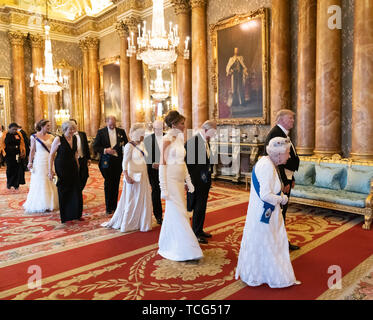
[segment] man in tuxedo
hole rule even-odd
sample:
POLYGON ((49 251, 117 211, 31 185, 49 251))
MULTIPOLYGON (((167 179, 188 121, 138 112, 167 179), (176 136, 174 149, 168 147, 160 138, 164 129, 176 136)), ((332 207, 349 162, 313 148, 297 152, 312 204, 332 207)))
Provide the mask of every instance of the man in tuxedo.
POLYGON ((164 123, 160 120, 156 120, 153 124, 154 133, 147 136, 144 140, 145 147, 147 152, 147 156, 146 158, 148 174, 152 190, 152 196, 153 212, 158 224, 162 224, 162 212, 161 193, 159 181, 159 173, 160 153, 162 149, 163 129, 164 123))
MULTIPOLYGON (((76 136, 77 140, 77 150, 79 158, 78 157, 79 163, 79 174, 81 191, 83 191, 89 176, 89 171, 88 167, 90 166, 91 162, 91 158, 90 154, 88 141, 86 133, 82 131, 76 131, 74 135, 76 136)), ((77 121, 74 119, 70 119, 70 121, 73 121, 77 126, 77 121)))
MULTIPOLYGON (((290 193, 295 184, 294 172, 298 170, 300 161, 294 146, 291 142, 290 155, 288 160, 285 165, 279 165, 278 167, 282 182, 283 182, 284 188, 283 192, 290 198, 290 193)), ((289 131, 293 128, 295 120, 294 117, 295 113, 292 111, 287 109, 283 109, 277 112, 276 119, 276 124, 270 131, 267 136, 265 143, 266 147, 268 145, 270 140, 275 137, 282 137, 287 138, 291 141, 289 137, 289 131)), ((285 224, 286 218, 286 212, 288 207, 288 203, 282 206, 282 213, 285 224)), ((289 242, 289 250, 298 250, 299 246, 294 245, 289 242)))
POLYGON ((187 201, 188 211, 193 211, 192 228, 199 242, 203 244, 208 244, 207 238, 211 238, 211 234, 204 232, 203 227, 205 218, 208 196, 211 185, 211 177, 213 161, 209 143, 211 138, 215 135, 217 126, 215 121, 211 120, 205 121, 196 135, 189 139, 185 145, 186 151, 186 164, 193 184, 195 188, 194 193, 187 193, 187 201))
POLYGON ((116 127, 116 120, 115 116, 108 116, 106 119, 106 127, 99 130, 98 131, 93 145, 94 151, 100 154, 99 164, 99 168, 105 181, 104 184, 106 210, 106 214, 112 214, 116 210, 118 198, 120 180, 122 171, 123 147, 128 141, 127 136, 124 129, 116 127))

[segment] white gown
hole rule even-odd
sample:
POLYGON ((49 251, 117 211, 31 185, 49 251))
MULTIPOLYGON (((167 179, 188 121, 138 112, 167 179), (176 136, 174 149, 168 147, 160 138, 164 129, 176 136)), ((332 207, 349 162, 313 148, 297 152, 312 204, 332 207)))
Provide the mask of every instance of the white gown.
POLYGON ((279 203, 281 200, 277 194, 281 189, 281 183, 274 165, 268 156, 262 158, 257 162, 255 172, 260 185, 260 192, 261 198, 275 206, 271 217, 268 224, 260 222, 261 217, 263 213, 263 204, 253 186, 251 189, 246 221, 243 234, 236 272, 236 279, 240 279, 250 286, 258 286, 265 283, 272 288, 278 288, 287 287, 295 284, 296 280, 290 259, 288 239, 279 203))
MULTIPOLYGON (((26 201, 23 205, 26 213, 40 213, 48 210, 53 211, 59 209, 58 194, 56 185, 51 181, 49 180, 48 173, 48 168, 49 152, 44 149, 40 142, 35 140, 35 155, 34 157, 29 190, 26 201)), ((50 150, 54 137, 52 137, 47 141, 43 141, 47 148, 50 150)))
MULTIPOLYGON (((200 247, 197 239, 191 227, 189 217, 186 206, 186 196, 184 187, 186 177, 188 173, 185 161, 185 150, 184 146, 183 135, 179 135, 168 147, 168 153, 166 161, 166 180, 168 195, 169 198, 166 200, 164 217, 159 238, 159 248, 158 253, 163 257, 170 260, 177 261, 197 260, 203 258, 203 253, 200 247)), ((162 139, 172 141, 172 137, 168 134, 162 139)))
MULTIPOLYGON (((123 177, 123 187, 121 196, 119 202, 111 220, 108 222, 101 224, 101 226, 120 230, 122 232, 126 232, 138 230, 144 232, 152 230, 152 210, 151 187, 149 182, 146 162, 144 157, 140 151, 134 147, 131 143, 127 143, 123 149, 123 159, 122 166, 123 170, 127 170, 130 177, 140 176, 140 181, 129 185, 123 177)), ((143 143, 136 146, 144 152, 146 152, 143 143)))

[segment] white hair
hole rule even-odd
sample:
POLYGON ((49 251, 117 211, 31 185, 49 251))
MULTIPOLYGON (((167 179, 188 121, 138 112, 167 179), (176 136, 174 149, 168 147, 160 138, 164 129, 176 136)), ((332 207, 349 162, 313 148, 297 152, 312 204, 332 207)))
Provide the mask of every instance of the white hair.
POLYGON ((69 120, 64 122, 63 122, 61 126, 62 132, 64 133, 70 128, 75 128, 73 129, 77 130, 77 124, 76 126, 75 122, 69 120))
POLYGON ((162 120, 155 120, 153 123, 153 127, 154 129, 158 128, 162 128, 163 129, 164 124, 162 120))
POLYGON ((131 126, 130 131, 130 139, 134 141, 139 141, 141 137, 144 137, 145 135, 145 125, 142 123, 135 123, 131 126))
POLYGON ((217 124, 215 120, 208 120, 206 121, 202 124, 201 128, 206 130, 215 129, 217 125, 217 124))
POLYGON ((275 137, 270 140, 269 143, 266 148, 267 154, 271 157, 277 156, 277 155, 286 153, 290 148, 290 140, 287 138, 279 137, 275 137))

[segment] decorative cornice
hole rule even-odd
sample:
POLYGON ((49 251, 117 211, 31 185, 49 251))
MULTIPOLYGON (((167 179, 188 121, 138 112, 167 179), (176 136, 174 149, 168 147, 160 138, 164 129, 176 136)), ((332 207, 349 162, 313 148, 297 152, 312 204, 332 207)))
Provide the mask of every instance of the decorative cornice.
POLYGON ((12 46, 17 46, 15 45, 23 46, 25 37, 25 35, 19 31, 9 31, 8 34, 9 39, 12 46))
POLYGON ((42 48, 43 46, 44 41, 43 37, 39 34, 32 34, 30 33, 29 37, 31 41, 32 48, 42 48))
POLYGON ((190 0, 190 4, 192 9, 197 8, 203 8, 207 6, 207 1, 209 0, 190 0))
POLYGON ((123 24, 125 24, 128 28, 129 32, 134 32, 134 34, 136 34, 138 30, 138 25, 141 24, 142 21, 141 21, 140 17, 133 15, 127 17, 122 20, 123 24))
POLYGON ((176 15, 189 13, 191 8, 190 4, 188 0, 172 0, 170 1, 174 9, 174 11, 176 15))

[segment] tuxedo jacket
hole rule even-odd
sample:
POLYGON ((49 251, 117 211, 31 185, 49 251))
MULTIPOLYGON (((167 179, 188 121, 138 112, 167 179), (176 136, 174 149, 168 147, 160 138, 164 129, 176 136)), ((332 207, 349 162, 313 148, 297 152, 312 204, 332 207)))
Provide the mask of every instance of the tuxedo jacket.
MULTIPOLYGON (((278 166, 282 181, 283 181, 285 185, 289 184, 291 181, 288 180, 284 169, 287 169, 293 171, 297 171, 299 167, 300 160, 293 147, 292 145, 290 148, 290 156, 286 164, 278 166)), ((270 140, 275 137, 279 137, 288 138, 288 137, 281 128, 277 125, 272 128, 268 134, 265 142, 265 146, 267 146, 268 145, 270 140)), ((265 150, 265 155, 267 155, 266 148, 265 150)), ((293 179, 294 181, 294 176, 293 179)))
MULTIPOLYGON (((97 134, 94 141, 93 146, 94 151, 100 154, 100 157, 99 166, 101 166, 101 160, 104 153, 104 149, 106 148, 110 148, 111 147, 108 128, 104 126, 104 128, 98 130, 97 134)), ((118 128, 117 126, 116 131, 117 142, 113 149, 115 149, 118 155, 118 160, 119 158, 121 162, 122 161, 123 155, 123 147, 128 141, 127 136, 124 129, 118 128)))
POLYGON ((185 162, 186 162, 189 174, 190 174, 193 185, 199 187, 210 186, 211 182, 211 178, 212 166, 208 157, 206 149, 205 142, 200 133, 189 139, 185 144, 186 154, 185 162))
POLYGON ((89 147, 88 141, 86 133, 82 131, 78 131, 78 135, 79 133, 82 148, 83 156, 85 159, 89 160, 91 159, 89 147))
POLYGON ((147 152, 146 161, 147 165, 151 167, 153 163, 160 163, 160 157, 161 151, 156 138, 155 133, 152 134, 147 136, 144 140, 144 142, 145 148, 147 152))

